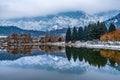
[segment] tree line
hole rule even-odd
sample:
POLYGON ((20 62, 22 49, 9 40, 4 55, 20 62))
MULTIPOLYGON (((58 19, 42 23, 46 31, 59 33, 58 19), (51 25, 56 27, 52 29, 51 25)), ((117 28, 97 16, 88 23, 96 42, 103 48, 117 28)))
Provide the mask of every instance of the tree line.
POLYGON ((116 28, 114 24, 112 23, 111 23, 109 28, 107 30, 107 28, 104 22, 96 22, 98 23, 88 24, 90 25, 83 27, 85 28, 81 27, 75 28, 77 27, 72 28, 68 27, 65 38, 66 42, 70 42, 70 41, 74 42, 80 40, 78 41, 82 41, 85 40, 83 41, 92 40, 99 40, 101 35, 105 34, 106 33, 111 32, 115 30, 116 30, 116 28))

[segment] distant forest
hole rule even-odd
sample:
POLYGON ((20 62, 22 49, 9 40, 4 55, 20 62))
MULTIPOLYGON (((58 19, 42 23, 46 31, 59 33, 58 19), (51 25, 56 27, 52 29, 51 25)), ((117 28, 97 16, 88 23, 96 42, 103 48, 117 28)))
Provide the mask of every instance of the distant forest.
POLYGON ((69 27, 67 30, 65 38, 66 42, 72 41, 73 42, 78 41, 82 41, 95 40, 99 40, 101 35, 105 34, 106 33, 115 31, 116 29, 115 25, 112 23, 110 25, 108 29, 107 28, 104 22, 96 22, 98 23, 88 24, 90 25, 83 27, 85 28, 81 27, 77 28, 76 27, 72 28, 69 27))

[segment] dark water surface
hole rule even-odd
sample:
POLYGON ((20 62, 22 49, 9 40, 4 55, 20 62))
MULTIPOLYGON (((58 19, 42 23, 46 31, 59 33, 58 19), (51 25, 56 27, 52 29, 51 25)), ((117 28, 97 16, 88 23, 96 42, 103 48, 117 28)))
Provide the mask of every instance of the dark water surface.
POLYGON ((120 51, 108 50, 91 49, 83 48, 64 47, 56 46, 24 46, 20 47, 14 46, 8 46, 10 47, 5 47, 4 50, 0 50, 0 80, 119 80, 120 78, 120 51))

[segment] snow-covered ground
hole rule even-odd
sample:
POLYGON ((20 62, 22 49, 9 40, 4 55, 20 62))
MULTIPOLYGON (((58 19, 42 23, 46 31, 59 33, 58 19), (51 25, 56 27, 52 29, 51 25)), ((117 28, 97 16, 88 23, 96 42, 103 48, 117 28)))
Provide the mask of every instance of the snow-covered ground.
POLYGON ((47 45, 52 45, 65 46, 70 46, 80 48, 80 47, 91 48, 105 49, 118 50, 120 50, 120 42, 117 41, 115 42, 110 41, 106 42, 97 41, 99 42, 90 41, 84 42, 77 41, 74 43, 70 43, 72 42, 67 43, 63 42, 49 43, 44 43, 47 45))
POLYGON ((105 49, 119 50, 120 50, 120 42, 110 42, 112 41, 104 42, 92 42, 94 41, 81 42, 77 41, 79 42, 74 43, 76 44, 71 44, 76 47, 81 47, 92 48, 105 49))

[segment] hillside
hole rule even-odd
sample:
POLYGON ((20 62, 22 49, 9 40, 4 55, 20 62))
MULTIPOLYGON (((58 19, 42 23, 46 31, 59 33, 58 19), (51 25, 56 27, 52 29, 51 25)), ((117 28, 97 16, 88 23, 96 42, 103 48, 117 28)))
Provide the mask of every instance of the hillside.
POLYGON ((98 13, 91 15, 82 11, 73 11, 63 12, 51 15, 43 16, 30 17, 18 18, 4 20, 0 20, 0 25, 11 26, 17 26, 22 29, 29 30, 37 30, 42 31, 53 30, 66 28, 71 27, 77 26, 76 27, 88 25, 90 23, 94 23, 98 21, 105 21, 119 13, 120 12, 116 10, 114 11, 110 11, 106 12, 98 13))
POLYGON ((28 30, 24 30, 19 28, 15 26, 0 26, 0 35, 1 35, 5 36, 13 33, 22 34, 30 34, 35 37, 36 36, 40 36, 45 34, 46 33, 42 31, 28 30))
POLYGON ((112 18, 111 18, 106 21, 105 22, 108 27, 110 25, 110 23, 114 23, 117 28, 120 26, 120 13, 118 14, 112 18))

